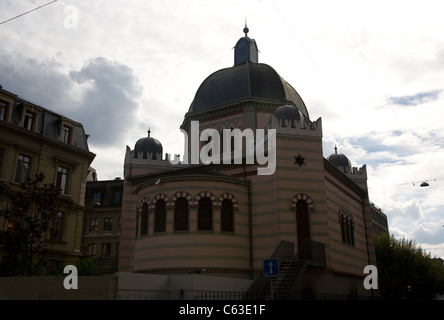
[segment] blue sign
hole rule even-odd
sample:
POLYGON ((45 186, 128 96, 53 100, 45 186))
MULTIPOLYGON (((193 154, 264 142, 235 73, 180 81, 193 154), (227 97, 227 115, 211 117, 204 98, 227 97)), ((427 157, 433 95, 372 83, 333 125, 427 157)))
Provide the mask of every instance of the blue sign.
POLYGON ((276 258, 272 258, 270 259, 265 259, 263 260, 264 276, 269 277, 274 277, 279 275, 279 260, 276 258))

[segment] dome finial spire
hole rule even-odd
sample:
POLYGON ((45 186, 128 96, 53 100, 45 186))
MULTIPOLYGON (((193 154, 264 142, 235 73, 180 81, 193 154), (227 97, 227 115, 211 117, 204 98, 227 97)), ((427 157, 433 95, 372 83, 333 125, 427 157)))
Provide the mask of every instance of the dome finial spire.
POLYGON ((337 154, 337 146, 335 145, 334 151, 335 149, 335 154, 337 154))
POLYGON ((249 31, 248 27, 247 26, 247 21, 245 16, 245 26, 243 30, 243 31, 245 34, 246 37, 249 31))
POLYGON ((150 127, 149 126, 147 133, 148 133, 148 137, 150 137, 150 133, 151 133, 150 127))

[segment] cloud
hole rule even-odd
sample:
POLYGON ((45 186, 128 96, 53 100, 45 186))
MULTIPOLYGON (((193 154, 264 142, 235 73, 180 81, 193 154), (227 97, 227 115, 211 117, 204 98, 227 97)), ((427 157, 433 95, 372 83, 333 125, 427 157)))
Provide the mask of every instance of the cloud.
POLYGON ((91 59, 78 71, 66 71, 64 65, 58 62, 57 57, 53 57, 40 60, 27 57, 20 53, 0 50, 0 83, 4 89, 16 94, 24 99, 63 115, 83 124, 86 133, 90 135, 89 143, 95 146, 113 146, 123 141, 127 132, 137 125, 137 113, 140 103, 142 89, 132 69, 122 63, 99 57, 91 59))
POLYGON ((55 107, 65 100, 66 93, 71 85, 71 81, 61 70, 61 64, 57 61, 57 57, 46 58, 41 60, 33 58, 27 57, 20 53, 15 51, 10 52, 0 49, 0 83, 3 88, 37 104, 57 112, 55 107))
POLYGON ((389 97, 388 99, 389 103, 398 105, 411 106, 416 106, 421 104, 426 103, 432 102, 437 100, 442 90, 433 90, 431 91, 418 93, 414 95, 407 96, 393 97, 389 97))
POLYGON ((91 60, 79 71, 70 71, 70 78, 81 85, 85 85, 85 90, 79 106, 75 111, 77 120, 85 124, 88 132, 91 136, 90 141, 97 146, 113 145, 124 138, 127 131, 131 129, 135 121, 137 109, 140 104, 139 99, 141 95, 141 87, 131 68, 121 63, 109 60, 103 57, 98 57, 91 60))
POLYGON ((443 244, 443 231, 442 222, 434 221, 435 222, 422 223, 416 226, 412 234, 412 238, 416 240, 416 241, 420 243, 437 244, 443 244))

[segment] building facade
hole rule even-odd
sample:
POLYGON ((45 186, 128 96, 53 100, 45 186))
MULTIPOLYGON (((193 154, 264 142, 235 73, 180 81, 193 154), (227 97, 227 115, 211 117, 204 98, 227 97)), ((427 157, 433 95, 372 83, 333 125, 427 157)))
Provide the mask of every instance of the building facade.
MULTIPOLYGON (((57 201, 57 213, 54 219, 52 232, 55 242, 52 246, 49 255, 49 262, 62 260, 67 264, 73 264, 79 260, 82 240, 82 226, 84 210, 86 179, 91 170, 90 165, 96 155, 89 151, 86 135, 82 124, 21 98, 15 94, 4 89, 0 85, 0 188, 2 195, 0 204, 2 209, 7 209, 10 205, 8 198, 4 196, 4 190, 19 190, 19 184, 34 176, 38 173, 44 173, 44 183, 53 183, 62 189, 57 201)), ((0 232, 7 232, 9 222, 4 219, 0 221, 0 232)), ((3 253, 0 253, 0 259, 3 259, 3 253)))
POLYGON ((139 273, 173 275, 203 271, 208 275, 255 280, 249 290, 261 297, 274 287, 275 296, 285 299, 308 296, 317 298, 338 297, 371 297, 376 293, 363 287, 364 266, 376 264, 373 237, 372 216, 368 197, 366 166, 354 169, 346 157, 335 153, 324 159, 322 144, 322 119, 310 119, 308 109, 297 91, 270 66, 259 62, 257 42, 248 36, 248 28, 244 28, 245 36, 239 39, 234 49, 234 65, 211 74, 200 85, 181 125, 185 138, 186 153, 182 158, 163 154, 163 145, 150 134, 137 141, 133 149, 127 147, 125 157, 119 271, 139 273), (283 279, 264 276, 264 261, 275 257, 279 263, 279 274, 287 274, 283 279), (202 156, 212 159, 209 163, 202 160, 202 156))
POLYGON ((370 202, 372 215, 373 229, 375 235, 378 235, 382 233, 389 233, 388 220, 387 216, 382 210, 382 209, 377 206, 373 203, 371 203, 370 202))
POLYGON ((86 199, 85 204, 86 208, 84 217, 83 230, 83 243, 82 248, 83 258, 91 258, 103 273, 113 273, 118 271, 118 264, 120 237, 120 223, 122 203, 123 179, 117 178, 113 180, 91 181, 86 182, 86 199))

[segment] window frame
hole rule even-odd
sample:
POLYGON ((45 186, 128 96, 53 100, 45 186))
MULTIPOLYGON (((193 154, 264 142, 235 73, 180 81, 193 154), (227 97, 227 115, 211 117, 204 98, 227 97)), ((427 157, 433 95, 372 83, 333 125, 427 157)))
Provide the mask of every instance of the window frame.
POLYGON ((88 243, 88 254, 92 260, 93 259, 96 257, 97 257, 97 243, 88 243))
POLYGON ((8 115, 9 107, 10 103, 5 101, 5 100, 0 99, 0 121, 8 121, 8 115))
POLYGON ((66 167, 59 165, 57 167, 56 186, 61 188, 61 194, 69 194, 69 185, 70 169, 66 167))
POLYGON ((101 248, 101 259, 104 260, 109 260, 111 257, 111 249, 112 245, 111 242, 103 242, 101 248))
POLYGON ((30 177, 31 173, 32 165, 32 157, 25 153, 18 153, 14 181, 18 183, 22 183, 27 181, 26 180, 30 177), (26 171, 25 176, 24 178, 23 175, 25 167, 26 167, 26 171), (27 165, 27 168, 26 166, 21 167, 22 163, 27 165), (25 158, 29 160, 26 163, 25 158), (22 156, 23 159, 21 159, 22 156))
POLYGON ((103 227, 103 231, 106 232, 112 232, 113 230, 113 217, 105 217, 104 220, 103 227))
POLYGON ((27 130, 33 131, 35 123, 36 115, 37 117, 36 113, 28 109, 27 108, 24 112, 23 123, 23 128, 25 128, 27 130))
POLYGON ((61 211, 56 211, 54 216, 51 222, 51 240, 57 242, 63 242, 65 239, 66 230, 65 223, 66 217, 66 213, 61 211))
POLYGON ((89 219, 89 233, 97 233, 99 229, 99 218, 93 217, 89 219), (94 225, 93 223, 94 221, 94 225))
POLYGON ((62 130, 61 139, 64 143, 71 144, 72 131, 73 131, 72 127, 67 125, 63 125, 62 130))
POLYGON ((355 244, 354 229, 355 227, 353 218, 350 213, 341 209, 340 211, 339 209, 339 221, 341 233, 341 237, 342 243, 354 246, 355 244))

